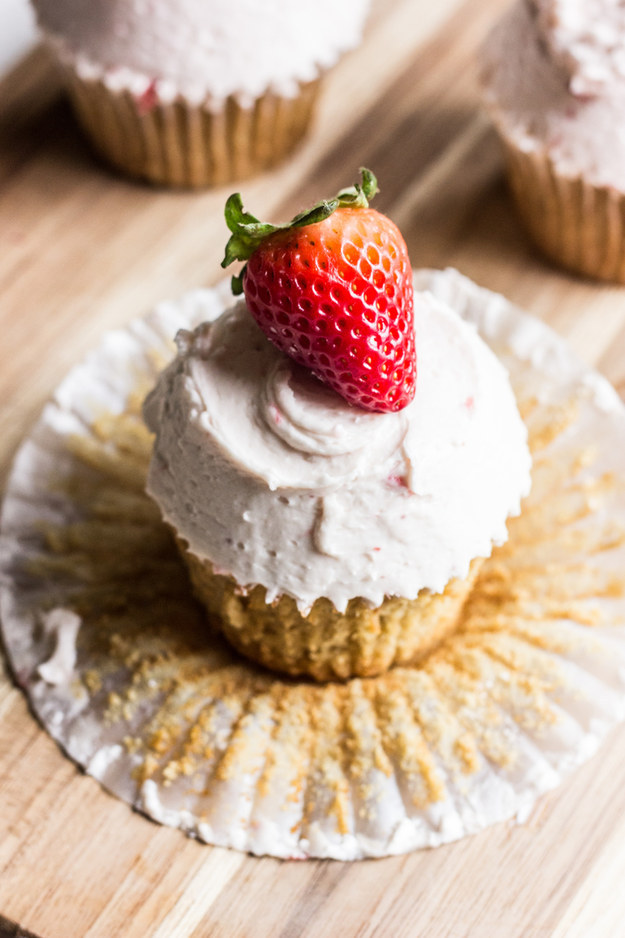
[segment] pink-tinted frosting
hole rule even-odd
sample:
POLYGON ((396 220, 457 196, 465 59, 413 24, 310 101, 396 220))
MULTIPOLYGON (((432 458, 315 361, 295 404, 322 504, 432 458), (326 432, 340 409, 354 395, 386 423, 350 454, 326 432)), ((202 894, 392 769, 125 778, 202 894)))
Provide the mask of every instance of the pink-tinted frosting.
POLYGON ((500 131, 515 147, 525 152, 540 152, 552 160, 559 174, 566 177, 582 176, 587 183, 625 190, 625 5, 620 0, 519 0, 492 30, 483 49, 482 83, 487 104, 500 131))
POLYGON ((317 0, 313 3, 296 0, 33 0, 40 24, 82 79, 101 79, 113 90, 129 90, 139 96, 152 89, 163 102, 181 96, 191 103, 203 103, 216 108, 233 93, 245 104, 271 90, 287 97, 296 96, 300 83, 314 80, 343 53, 359 43, 370 0, 317 0))

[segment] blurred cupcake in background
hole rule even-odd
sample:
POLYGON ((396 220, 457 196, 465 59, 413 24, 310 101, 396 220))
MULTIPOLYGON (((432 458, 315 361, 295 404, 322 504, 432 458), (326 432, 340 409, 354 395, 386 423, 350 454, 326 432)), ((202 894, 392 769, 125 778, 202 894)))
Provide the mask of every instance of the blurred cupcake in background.
POLYGON ((38 20, 63 67, 75 111, 99 153, 120 170, 158 184, 197 187, 238 180, 273 166, 293 150, 310 124, 323 73, 360 40, 370 0, 315 0, 314 4, 286 0, 126 0, 33 0, 38 20))
POLYGON ((625 2, 612 0, 518 0, 491 32, 483 50, 482 82, 485 99, 505 147, 510 184, 518 209, 531 236, 548 257, 572 271, 596 278, 625 282, 625 2))

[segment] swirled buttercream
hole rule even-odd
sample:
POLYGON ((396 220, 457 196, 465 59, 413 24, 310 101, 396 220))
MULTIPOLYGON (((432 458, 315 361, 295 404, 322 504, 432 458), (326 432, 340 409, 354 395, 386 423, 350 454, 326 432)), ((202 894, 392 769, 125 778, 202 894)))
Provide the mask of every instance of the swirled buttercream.
POLYGON ((84 80, 102 79, 113 91, 128 90, 141 96, 150 86, 161 101, 170 101, 180 95, 193 104, 205 103, 216 108, 231 94, 237 94, 244 105, 270 90, 289 98, 298 95, 298 83, 311 81, 337 60, 340 54, 358 45, 370 0, 315 0, 315 4, 285 0, 143 0, 33 0, 40 24, 84 80))
POLYGON ((303 612, 320 596, 327 596, 340 611, 356 595, 377 607, 388 594, 414 599, 423 587, 440 592, 451 578, 465 575, 473 557, 490 555, 493 544, 506 540, 506 518, 519 512, 521 499, 530 489, 530 461, 525 432, 504 368, 471 326, 429 293, 415 294, 418 387, 414 401, 400 413, 370 413, 353 408, 298 367, 269 343, 240 301, 215 320, 178 336, 178 354, 145 402, 145 419, 157 436, 147 486, 166 519, 187 542, 195 554, 236 579, 243 589, 259 583, 266 587, 268 601, 284 593, 293 597, 303 612))

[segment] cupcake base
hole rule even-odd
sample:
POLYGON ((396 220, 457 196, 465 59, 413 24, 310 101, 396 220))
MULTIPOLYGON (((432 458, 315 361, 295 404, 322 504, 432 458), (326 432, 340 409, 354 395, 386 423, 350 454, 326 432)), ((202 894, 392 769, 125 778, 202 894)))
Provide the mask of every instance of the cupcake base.
POLYGON ((350 601, 344 613, 338 613, 328 598, 317 599, 306 616, 301 616, 292 597, 283 596, 271 605, 266 603, 264 587, 256 586, 244 595, 233 578, 215 574, 209 562, 203 561, 187 548, 186 542, 180 538, 176 542, 189 571, 195 594, 209 612, 213 624, 240 653, 270 669, 294 676, 304 675, 322 681, 378 675, 393 666, 414 664, 431 652, 455 629, 483 562, 481 558, 474 560, 467 578, 451 580, 441 595, 424 589, 415 600, 388 598, 377 608, 370 608, 364 600, 356 598, 350 601))
POLYGON ((509 541, 484 562, 455 630, 417 664, 397 667, 377 677, 316 684, 307 680, 283 679, 241 657, 217 636, 207 634, 204 610, 192 598, 188 576, 170 534, 144 489, 152 440, 140 418, 141 399, 174 351, 170 338, 178 328, 193 328, 206 313, 208 299, 221 306, 219 291, 201 292, 109 336, 87 360, 72 371, 18 453, 3 506, 0 549, 0 607, 4 642, 14 673, 42 724, 72 758, 110 791, 159 822, 179 828, 208 843, 282 857, 330 857, 343 860, 389 855, 452 841, 528 811, 538 795, 554 787, 593 754, 610 729, 625 716, 625 409, 606 380, 578 364, 564 343, 545 326, 453 272, 417 274, 417 287, 430 289, 476 327, 508 369, 528 429, 534 460, 533 486, 520 517, 511 520, 509 541))
POLYGON ((299 94, 293 98, 284 98, 268 92, 248 108, 241 105, 234 96, 229 97, 219 111, 214 113, 199 105, 192 105, 180 100, 168 104, 137 98, 128 91, 112 92, 103 81, 86 81, 77 77, 72 68, 65 68, 66 83, 77 117, 100 155, 123 173, 161 185, 193 188, 219 185, 246 178, 274 166, 286 157, 302 140, 312 119, 320 85, 320 79, 300 86, 299 94))
POLYGON ((612 188, 591 185, 581 177, 563 177, 549 158, 541 153, 520 151, 504 138, 509 184, 520 216, 528 232, 542 252, 558 265, 578 274, 605 281, 625 283, 625 195, 612 188))

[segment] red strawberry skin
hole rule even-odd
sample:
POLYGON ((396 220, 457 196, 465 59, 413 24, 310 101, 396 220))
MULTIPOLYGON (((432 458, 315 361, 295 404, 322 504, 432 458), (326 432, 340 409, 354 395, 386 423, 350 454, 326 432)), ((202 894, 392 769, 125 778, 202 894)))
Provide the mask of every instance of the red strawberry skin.
POLYGON ((280 349, 314 374, 352 404, 369 411, 399 411, 415 397, 416 363, 411 265, 405 243, 395 223, 372 208, 340 208, 321 222, 275 232, 263 240, 250 257, 242 281, 248 309, 268 338, 280 349))

